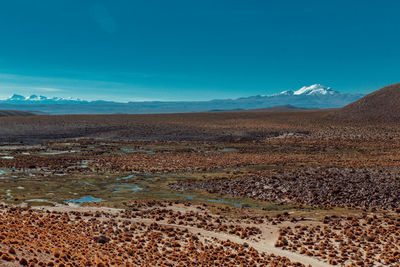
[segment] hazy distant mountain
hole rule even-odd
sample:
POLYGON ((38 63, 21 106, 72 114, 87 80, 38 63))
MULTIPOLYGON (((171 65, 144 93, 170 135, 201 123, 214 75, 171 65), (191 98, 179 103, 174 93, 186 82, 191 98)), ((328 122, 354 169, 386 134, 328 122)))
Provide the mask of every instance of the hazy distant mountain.
POLYGON ((288 105, 283 105, 265 108, 253 109, 244 110, 246 111, 249 112, 292 112, 301 111, 314 110, 316 109, 308 108, 298 107, 287 104, 288 105))
POLYGON ((26 97, 15 94, 9 98, 0 101, 0 109, 15 110, 26 110, 40 112, 44 112, 50 114, 101 114, 124 113, 169 113, 192 112, 201 112, 213 110, 257 109, 286 105, 308 108, 331 108, 342 107, 363 97, 363 94, 351 94, 341 93, 330 88, 319 84, 309 86, 305 86, 295 91, 289 90, 273 95, 261 95, 246 97, 235 99, 221 99, 206 101, 157 101, 135 102, 123 103, 99 100, 97 101, 87 101, 78 99, 53 97, 49 98, 42 96, 33 95, 26 97))
POLYGON ((28 112, 12 110, 0 110, 0 117, 4 117, 17 116, 33 116, 34 114, 28 112))

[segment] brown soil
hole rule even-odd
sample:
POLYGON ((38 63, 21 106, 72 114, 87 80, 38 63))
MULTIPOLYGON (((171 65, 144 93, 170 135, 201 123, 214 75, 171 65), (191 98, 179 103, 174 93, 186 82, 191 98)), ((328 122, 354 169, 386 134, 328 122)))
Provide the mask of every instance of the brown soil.
POLYGON ((17 116, 33 116, 34 114, 28 112, 12 110, 0 110, 0 117, 4 117, 17 116))

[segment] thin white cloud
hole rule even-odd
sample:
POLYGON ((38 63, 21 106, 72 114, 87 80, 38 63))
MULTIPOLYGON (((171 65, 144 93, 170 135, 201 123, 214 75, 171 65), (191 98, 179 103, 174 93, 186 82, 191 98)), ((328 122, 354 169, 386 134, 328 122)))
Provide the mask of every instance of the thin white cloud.
POLYGON ((7 98, 13 94, 18 94, 26 96, 34 94, 38 95, 42 94, 48 97, 73 97, 88 100, 97 100, 101 99, 106 100, 110 100, 126 102, 131 101, 146 100, 139 97, 129 98, 129 94, 137 95, 141 95, 148 89, 146 88, 121 82, 111 81, 69 78, 34 76, 6 73, 0 73, 0 99, 7 98), (119 93, 111 93, 113 92, 121 92, 119 93))
POLYGON ((117 27, 117 26, 116 22, 107 9, 104 5, 100 4, 94 4, 90 9, 90 15, 95 22, 101 27, 101 29, 110 34, 116 31, 117 27))
POLYGON ((58 88, 57 88, 31 88, 34 90, 46 92, 60 92, 65 90, 58 88))
POLYGON ((61 84, 63 88, 72 87, 76 87, 76 85, 80 85, 80 87, 87 87, 94 86, 92 87, 105 86, 109 87, 112 86, 121 86, 126 85, 123 83, 111 81, 83 79, 56 77, 35 76, 5 73, 0 73, 0 85, 25 87, 41 89, 45 88, 46 89, 56 89, 65 90, 59 87, 53 87, 61 84))

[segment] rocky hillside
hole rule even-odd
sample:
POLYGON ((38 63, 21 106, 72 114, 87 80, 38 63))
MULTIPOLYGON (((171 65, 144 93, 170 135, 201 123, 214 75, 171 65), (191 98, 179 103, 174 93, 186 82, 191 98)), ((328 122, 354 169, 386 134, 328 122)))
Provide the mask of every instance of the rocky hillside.
POLYGON ((346 121, 369 121, 371 120, 376 121, 395 122, 400 121, 400 83, 390 85, 383 88, 367 95, 364 97, 332 113, 331 117, 335 119, 346 121))

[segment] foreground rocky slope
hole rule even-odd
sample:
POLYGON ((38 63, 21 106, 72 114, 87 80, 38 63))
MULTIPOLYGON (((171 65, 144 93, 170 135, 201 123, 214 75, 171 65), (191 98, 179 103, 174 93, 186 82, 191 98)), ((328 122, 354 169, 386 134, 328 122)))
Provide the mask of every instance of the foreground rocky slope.
POLYGON ((400 170, 397 168, 393 169, 371 168, 366 169, 344 168, 313 168, 309 169, 301 169, 293 171, 287 171, 281 174, 262 174, 245 176, 240 178, 232 179, 220 179, 204 181, 200 182, 192 181, 184 183, 170 185, 171 188, 184 191, 191 190, 205 190, 213 193, 228 194, 237 197, 244 197, 253 198, 265 201, 281 202, 292 201, 302 204, 325 208, 333 207, 362 208, 380 208, 385 209, 400 210, 400 170))

